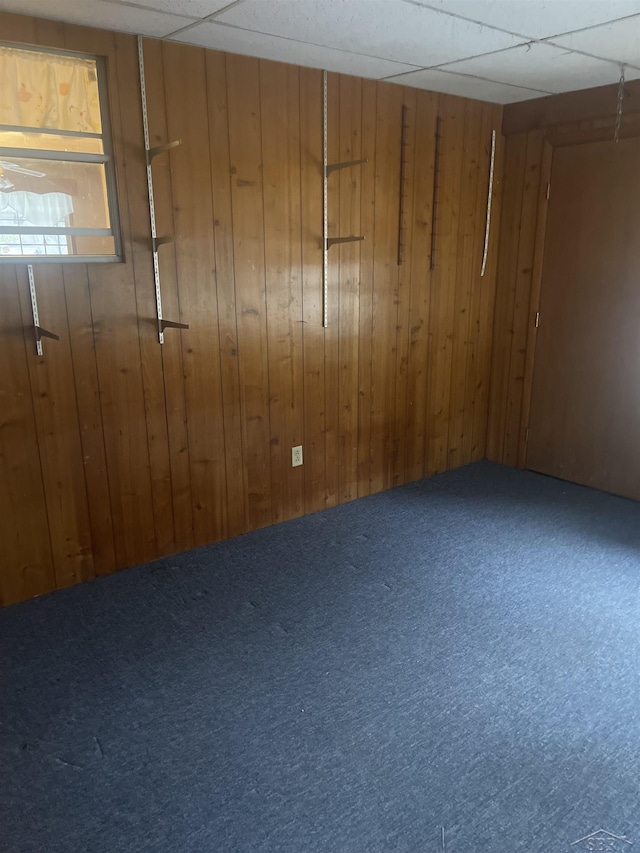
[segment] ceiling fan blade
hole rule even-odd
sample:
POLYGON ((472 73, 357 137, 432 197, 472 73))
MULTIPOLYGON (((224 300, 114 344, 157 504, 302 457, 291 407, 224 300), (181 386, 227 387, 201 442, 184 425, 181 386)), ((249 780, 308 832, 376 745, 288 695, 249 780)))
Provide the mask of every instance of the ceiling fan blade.
POLYGON ((45 177, 47 174, 38 171, 27 169, 11 162, 0 160, 0 169, 8 171, 13 171, 22 174, 34 177, 45 177))

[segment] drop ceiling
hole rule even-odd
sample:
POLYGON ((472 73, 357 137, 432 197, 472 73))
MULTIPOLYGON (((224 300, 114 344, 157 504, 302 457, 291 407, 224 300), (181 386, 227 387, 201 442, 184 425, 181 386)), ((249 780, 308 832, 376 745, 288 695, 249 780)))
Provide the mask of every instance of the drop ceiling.
POLYGON ((640 0, 233 0, 55 0, 0 0, 0 10, 159 37, 221 50, 292 63, 500 103, 512 103, 556 93, 616 83, 624 66, 625 80, 640 78, 640 0))

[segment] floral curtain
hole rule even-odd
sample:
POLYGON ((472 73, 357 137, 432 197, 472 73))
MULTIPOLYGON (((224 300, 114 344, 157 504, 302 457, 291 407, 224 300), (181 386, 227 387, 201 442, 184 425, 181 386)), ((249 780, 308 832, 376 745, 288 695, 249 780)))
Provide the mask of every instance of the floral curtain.
POLYGON ((96 64, 94 60, 42 52, 0 46, 0 124, 37 128, 61 129, 68 131, 102 133, 100 117, 96 64))

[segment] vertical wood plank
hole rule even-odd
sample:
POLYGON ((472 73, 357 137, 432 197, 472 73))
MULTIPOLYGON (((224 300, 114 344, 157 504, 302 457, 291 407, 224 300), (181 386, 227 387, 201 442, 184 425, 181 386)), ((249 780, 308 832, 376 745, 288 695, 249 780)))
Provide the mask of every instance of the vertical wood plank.
POLYGON ((227 497, 218 322, 211 180, 206 82, 205 52, 197 48, 165 42, 163 46, 166 97, 171 106, 167 113, 170 139, 181 138, 184 144, 170 154, 178 278, 181 310, 190 328, 182 332, 194 526, 194 544, 201 545, 223 538, 227 531, 227 497), (188 88, 183 85, 184 76, 193 82, 188 88))
MULTIPOLYGON (((333 506, 340 502, 339 467, 340 422, 339 395, 340 376, 339 363, 340 287, 339 269, 340 248, 335 244, 328 252, 328 325, 325 329, 325 479, 325 506, 333 506)), ((338 74, 328 74, 327 85, 328 164, 339 162, 340 132, 340 79, 338 74)), ((328 178, 328 235, 333 236, 346 236, 340 234, 340 212, 339 173, 334 173, 328 178)))
POLYGON ((371 450, 372 460, 371 491, 375 492, 391 487, 393 480, 393 449, 396 379, 395 364, 396 352, 398 271, 397 262, 397 241, 399 206, 400 125, 402 110, 403 89, 389 84, 378 83, 377 102, 376 151, 376 183, 373 310, 372 319, 371 416, 371 450))
POLYGON ((212 187, 214 218, 213 222, 215 242, 222 392, 224 423, 228 518, 228 535, 233 536, 245 531, 248 524, 248 506, 243 467, 242 422, 236 310, 235 273, 233 250, 233 228, 228 123, 226 60, 224 54, 207 50, 206 57, 212 187))
POLYGON ((458 259, 458 246, 457 239, 460 210, 461 168, 463 155, 464 101, 451 96, 442 96, 440 100, 441 122, 441 134, 436 227, 436 254, 431 304, 429 363, 430 361, 426 475, 447 471, 448 459, 448 445, 455 290, 458 259))
MULTIPOLYGON (((2 543, 2 571, 0 575, 0 604, 9 604, 51 591, 56 587, 43 482, 29 378, 25 342, 33 328, 28 317, 24 322, 21 315, 15 265, 2 265, 0 269, 0 463, 0 536, 2 543)), ((35 336, 31 347, 35 352, 35 336)))
POLYGON ((227 93, 231 171, 233 229, 240 380, 245 479, 245 488, 248 499, 248 516, 250 529, 271 523, 271 473, 267 331, 265 277, 259 61, 250 58, 227 55, 227 93))
POLYGON ((404 102, 400 120, 400 161, 397 168, 404 179, 399 187, 399 205, 403 213, 399 215, 397 241, 399 253, 401 238, 403 245, 403 262, 398 265, 398 278, 396 334, 396 382, 394 424, 392 482, 394 486, 405 483, 408 451, 406 425, 409 371, 411 287, 411 260, 413 239, 412 215, 414 192, 414 175, 416 151, 417 89, 405 88, 404 93, 404 102), (402 129, 403 115, 406 128, 402 129))
POLYGON ((105 442, 100 400, 92 315, 87 268, 79 264, 68 264, 63 266, 63 273, 68 329, 83 457, 83 465, 89 512, 95 574, 101 575, 113 572, 116 567, 116 559, 105 442))
POLYGON ((37 289, 40 320, 43 326, 60 335, 60 341, 44 341, 42 357, 38 356, 32 346, 31 305, 26 269, 22 267, 18 274, 18 283, 25 334, 25 344, 46 502, 56 587, 61 588, 95 576, 87 499, 83 467, 83 456, 77 412, 74 378, 67 324, 67 315, 61 265, 37 264, 34 274, 37 289))
MULTIPOLYGON (((346 243, 333 251, 339 251, 339 456, 339 502, 349 501, 357 496, 358 460, 358 342, 359 328, 360 242, 346 243)), ((340 116, 339 161, 344 162, 361 158, 362 106, 362 82, 359 78, 339 76, 340 116)), ((333 179, 339 182, 339 228, 342 235, 361 235, 360 210, 361 201, 360 194, 362 168, 368 168, 366 164, 341 170, 333 179)))
POLYGON ((469 392, 467 381, 471 343, 472 289, 480 270, 476 232, 482 233, 482 210, 477 203, 477 192, 479 181, 480 153, 480 138, 482 126, 482 105, 478 102, 468 102, 465 106, 465 122, 460 203, 460 216, 458 226, 458 261, 455 285, 456 291, 455 297, 450 408, 449 445, 448 467, 455 468, 469 461, 470 453, 465 448, 465 439, 471 430, 469 422, 465 417, 469 392))
POLYGON ((429 351, 429 324, 432 277, 429 257, 433 211, 432 207, 435 170, 435 137, 438 109, 438 96, 427 92, 419 92, 417 103, 414 179, 414 197, 412 219, 412 242, 409 257, 411 279, 409 330, 409 355, 407 389, 407 429, 406 480, 412 481, 422 478, 425 473, 425 457, 429 351))
POLYGON ((362 234, 365 238, 360 253, 359 322, 358 367, 358 498, 370 494, 372 469, 371 442, 371 407, 373 288, 374 270, 376 177, 377 170, 376 155, 377 99, 378 88, 376 82, 364 80, 362 87, 362 130, 361 155, 369 161, 362 167, 361 184, 361 207, 360 218, 362 234))
POLYGON ((307 513, 321 510, 325 504, 325 425, 324 332, 322 324, 323 298, 322 259, 322 74, 318 71, 300 68, 301 202, 302 294, 303 307, 304 443, 305 507, 307 513))
POLYGON ((274 522, 300 515, 304 512, 304 475, 302 467, 292 468, 291 447, 303 444, 302 301, 300 231, 300 153, 299 74, 296 66, 260 61, 260 68, 265 246, 265 262, 269 364, 271 473, 272 518, 274 522))

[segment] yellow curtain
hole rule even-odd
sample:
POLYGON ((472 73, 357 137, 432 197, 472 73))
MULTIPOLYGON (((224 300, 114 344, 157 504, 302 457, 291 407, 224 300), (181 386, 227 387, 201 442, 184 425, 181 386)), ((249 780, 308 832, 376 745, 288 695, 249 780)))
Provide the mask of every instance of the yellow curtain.
POLYGON ((102 133, 96 67, 94 60, 37 51, 0 47, 0 124, 73 131, 102 133))

